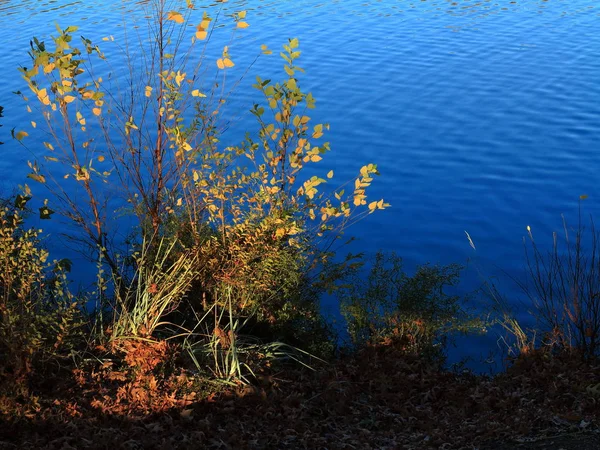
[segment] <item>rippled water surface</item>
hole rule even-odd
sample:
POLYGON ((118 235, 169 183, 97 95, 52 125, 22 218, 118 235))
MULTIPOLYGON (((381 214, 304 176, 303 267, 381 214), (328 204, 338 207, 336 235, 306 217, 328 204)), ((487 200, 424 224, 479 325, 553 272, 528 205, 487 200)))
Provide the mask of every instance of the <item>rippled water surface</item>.
MULTIPOLYGON (((515 303, 519 293, 504 272, 517 277, 522 273, 523 259, 522 238, 528 224, 542 243, 549 243, 552 231, 560 229, 561 213, 574 220, 580 194, 590 196, 583 204, 585 213, 598 213, 600 196, 600 6, 591 0, 443 1, 301 0, 239 1, 222 4, 225 13, 245 9, 251 26, 233 44, 237 66, 249 65, 261 43, 277 49, 290 37, 299 37, 302 51, 301 65, 307 70, 302 82, 318 99, 317 119, 331 123, 330 139, 333 150, 326 161, 342 177, 351 177, 364 161, 377 162, 382 173, 373 189, 373 196, 384 196, 394 207, 360 222, 351 232, 360 238, 353 250, 392 249, 404 258, 407 268, 426 261, 446 263, 470 261, 461 289, 466 292, 477 287, 481 281, 475 267, 487 275, 499 275, 498 285, 515 303), (468 231, 478 250, 471 249, 464 231, 468 231)), ((15 67, 28 62, 26 52, 31 35, 48 38, 57 20, 62 26, 78 24, 82 35, 97 40, 110 34, 118 40, 130 29, 123 22, 142 18, 145 1, 30 1, 0 0, 0 59, 4 68, 0 83, 0 104, 5 105, 1 167, 5 189, 25 181, 26 161, 33 157, 6 136, 9 129, 26 121, 25 106, 10 92, 26 88, 15 67)), ((254 99, 248 88, 255 73, 274 79, 281 74, 281 61, 276 56, 259 58, 229 111, 236 120, 230 131, 233 141, 253 122, 246 112, 254 99)), ((465 355, 483 352, 483 348, 462 350, 465 355)))

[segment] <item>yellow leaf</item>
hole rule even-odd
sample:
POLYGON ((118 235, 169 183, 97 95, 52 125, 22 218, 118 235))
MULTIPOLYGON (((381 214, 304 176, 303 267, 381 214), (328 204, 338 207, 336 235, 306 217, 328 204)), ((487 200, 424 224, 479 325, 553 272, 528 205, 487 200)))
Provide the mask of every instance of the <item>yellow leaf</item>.
POLYGON ((314 131, 312 137, 312 138, 317 139, 323 136, 323 131, 322 133, 323 128, 323 124, 319 124, 314 127, 314 131))
POLYGON ((102 111, 100 108, 93 108, 92 112, 93 112, 94 115, 99 116, 101 115, 102 111))
POLYGON ((54 150, 54 148, 51 144, 47 142, 43 142, 44 146, 48 149, 52 151, 54 150))
POLYGON ((268 48, 265 44, 261 45, 261 50, 263 54, 268 55, 272 54, 272 51, 268 49, 268 48))
POLYGON ((105 157, 101 155, 97 158, 99 162, 103 162, 105 159, 105 157))
POLYGON ((327 175, 327 178, 330 179, 334 176, 334 171, 332 170, 330 170, 327 175))
POLYGON ((206 97, 206 95, 202 93, 197 89, 191 92, 191 95, 195 97, 206 97))
POLYGON ((80 167, 75 174, 75 177, 77 181, 82 181, 89 180, 90 176, 88 170, 84 167, 80 167))
POLYGON ((153 89, 151 86, 146 86, 145 89, 145 95, 146 97, 150 97, 153 89))
POLYGON ((65 96, 63 98, 64 102, 68 104, 72 102, 76 99, 74 96, 67 96, 69 95, 65 96))
POLYGON ((371 213, 377 209, 377 201, 372 201, 374 202, 369 203, 368 208, 371 213))
POLYGON ((27 106, 27 112, 30 113, 32 112, 31 108, 28 104, 27 106))
POLYGON ((37 126, 36 122, 32 121, 31 120, 31 124, 33 128, 36 128, 37 126))
POLYGON ((241 21, 237 23, 237 28, 239 28, 244 29, 249 27, 249 25, 248 23, 244 21, 241 21))
POLYGON ((245 9, 244 11, 240 11, 238 14, 238 18, 240 19, 244 19, 246 16, 247 12, 245 9))
POLYGON ((18 131, 15 136, 17 140, 21 141, 23 138, 28 136, 28 133, 24 131, 18 131))
POLYGON ((32 174, 28 174, 27 177, 32 179, 41 183, 45 183, 45 177, 42 175, 34 173, 30 173, 32 174))
POLYGON ((229 68, 234 66, 234 64, 231 59, 228 58, 224 58, 223 61, 224 66, 227 68, 229 68))
POLYGON ((167 20, 173 21, 177 23, 182 23, 184 22, 184 18, 181 13, 174 11, 170 11, 167 16, 167 20))
POLYGON ((43 70, 45 74, 48 74, 53 71, 55 67, 55 63, 50 63, 46 65, 43 70))
POLYGON ((323 158, 318 155, 312 155, 310 158, 311 161, 314 162, 318 162, 322 160, 322 159, 323 158))
POLYGON ((207 32, 206 30, 201 28, 202 27, 198 27, 198 28, 195 35, 197 39, 201 40, 205 40, 207 37, 207 32))
POLYGON ((85 119, 80 112, 77 112, 76 114, 76 118, 77 120, 82 126, 86 124, 86 120, 85 119))
POLYGON ((588 198, 588 195, 580 195, 580 200, 584 200, 588 198))
POLYGON ((223 58, 222 60, 221 58, 217 60, 217 67, 220 69, 222 69, 226 68, 224 66, 223 58))
POLYGON ((45 105, 49 105, 50 103, 50 99, 47 93, 46 87, 42 89, 40 89, 37 93, 37 95, 40 101, 45 105))
POLYGON ((181 82, 186 79, 185 78, 186 73, 183 73, 183 74, 179 71, 178 71, 175 77, 175 80, 178 86, 181 86, 181 82))

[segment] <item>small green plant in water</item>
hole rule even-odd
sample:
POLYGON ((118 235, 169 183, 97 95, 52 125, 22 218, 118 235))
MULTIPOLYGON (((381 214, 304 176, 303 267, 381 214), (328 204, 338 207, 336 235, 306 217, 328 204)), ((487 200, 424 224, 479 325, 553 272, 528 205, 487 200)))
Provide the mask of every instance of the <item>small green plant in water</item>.
POLYGON ((443 363, 446 345, 453 333, 474 331, 479 332, 483 329, 481 320, 467 312, 460 297, 448 294, 446 290, 458 283, 461 266, 457 265, 439 266, 426 265, 418 267, 414 276, 409 276, 403 271, 401 259, 394 254, 386 255, 379 251, 375 258, 366 280, 362 279, 359 271, 355 272, 349 284, 338 292, 342 313, 347 322, 349 335, 354 347, 392 343, 408 354, 423 356, 443 363))

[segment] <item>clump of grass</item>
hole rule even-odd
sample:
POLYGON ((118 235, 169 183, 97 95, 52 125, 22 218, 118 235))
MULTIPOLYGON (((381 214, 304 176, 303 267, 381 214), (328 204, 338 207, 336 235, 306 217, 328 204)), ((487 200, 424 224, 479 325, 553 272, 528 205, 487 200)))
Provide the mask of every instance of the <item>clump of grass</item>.
POLYGON ((188 291, 196 275, 197 256, 188 251, 181 252, 173 258, 173 251, 177 242, 167 243, 165 239, 160 239, 157 245, 152 245, 151 241, 144 241, 139 252, 135 256, 135 273, 131 284, 123 288, 118 287, 122 280, 116 280, 115 301, 112 307, 114 314, 112 325, 111 340, 115 342, 128 339, 151 339, 159 327, 170 324, 163 321, 166 315, 175 310, 188 291))
POLYGON ((553 244, 550 250, 544 251, 539 248, 528 226, 528 241, 524 240, 527 274, 527 278, 519 284, 525 294, 530 301, 542 335, 541 344, 555 348, 566 349, 576 349, 585 358, 597 356, 600 350, 600 237, 591 216, 589 231, 583 225, 580 209, 578 221, 574 229, 570 228, 563 215, 563 236, 562 241, 557 232, 553 232, 553 244))
POLYGON ((233 307, 236 297, 231 286, 225 288, 216 296, 224 298, 218 298, 204 315, 196 319, 197 327, 185 337, 183 348, 192 362, 197 372, 205 372, 207 368, 214 377, 226 383, 240 382, 246 384, 257 378, 257 370, 261 371, 276 362, 292 361, 311 369, 308 361, 324 361, 301 349, 285 343, 276 341, 262 342, 258 337, 243 333, 253 317, 250 315, 245 317, 237 316, 233 307))
MULTIPOLYGON (((500 338, 508 350, 508 356, 512 359, 530 354, 536 350, 575 353, 587 360, 598 356, 600 348, 600 236, 590 215, 588 230, 582 219, 580 202, 577 225, 573 228, 569 226, 566 219, 562 216, 563 234, 553 232, 551 249, 543 250, 535 240, 531 228, 527 226, 527 237, 523 238, 525 258, 525 275, 520 279, 512 278, 525 296, 528 313, 535 322, 535 326, 525 327, 517 317, 516 305, 511 303, 500 293, 495 284, 485 281, 486 294, 492 299, 496 317, 495 322, 508 334, 500 338)), ((587 197, 582 195, 580 201, 587 197)))

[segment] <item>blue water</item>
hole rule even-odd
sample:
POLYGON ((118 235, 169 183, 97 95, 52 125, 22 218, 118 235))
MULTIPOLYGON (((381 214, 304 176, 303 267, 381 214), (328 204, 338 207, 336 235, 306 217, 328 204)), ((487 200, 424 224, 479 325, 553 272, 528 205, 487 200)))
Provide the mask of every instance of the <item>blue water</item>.
MULTIPOLYGON (((409 271, 422 262, 468 264, 459 291, 466 293, 480 286, 483 277, 493 277, 503 293, 516 305, 521 295, 510 278, 523 275, 523 237, 529 224, 541 245, 551 243, 551 232, 561 228, 561 213, 574 222, 580 194, 588 195, 582 210, 597 216, 600 206, 600 184, 597 177, 600 166, 600 6, 592 0, 451 1, 287 0, 231 0, 221 5, 224 14, 246 9, 251 27, 238 34, 230 48, 239 74, 252 62, 262 43, 276 50, 290 37, 299 37, 302 53, 300 65, 307 70, 301 81, 303 88, 312 91, 319 103, 313 119, 331 123, 330 142, 333 149, 322 164, 335 170, 337 179, 350 179, 365 161, 378 163, 381 173, 371 191, 374 198, 384 197, 393 208, 370 216, 348 232, 360 239, 350 249, 373 253, 379 249, 393 250, 403 257, 409 271), (475 242, 476 251, 470 247, 465 230, 475 242)), ((48 38, 54 31, 54 20, 64 26, 78 24, 82 35, 97 41, 110 34, 118 40, 132 31, 131 20, 142 22, 144 1, 7 1, 0 3, 0 60, 4 69, 0 82, 0 104, 5 106, 0 165, 4 191, 25 182, 26 162, 34 157, 7 136, 10 128, 30 122, 24 104, 10 91, 27 90, 15 67, 28 61, 26 52, 31 35, 48 38)), ((266 78, 283 77, 281 60, 276 56, 258 58, 227 108, 231 119, 225 139, 235 143, 254 122, 247 110, 257 98, 249 87, 257 73, 266 78)), ((496 337, 491 335, 455 352, 459 356, 479 356, 495 345, 496 337)), ((56 258, 73 252, 48 240, 56 258)), ((56 235, 61 229, 55 222, 42 225, 56 235)), ((86 277, 83 262, 72 277, 86 277)), ((29 141, 33 154, 39 148, 29 141)))

